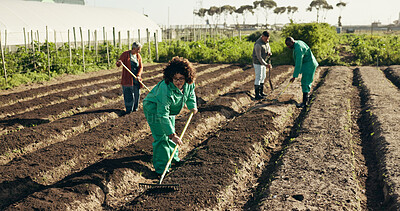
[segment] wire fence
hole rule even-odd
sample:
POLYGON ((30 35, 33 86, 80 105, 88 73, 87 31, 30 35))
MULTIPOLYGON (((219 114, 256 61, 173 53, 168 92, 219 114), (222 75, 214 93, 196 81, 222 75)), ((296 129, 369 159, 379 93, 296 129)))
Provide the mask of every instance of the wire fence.
POLYGON ((136 38, 133 31, 127 31, 125 32, 117 31, 113 28, 111 39, 108 39, 109 33, 103 29, 102 39, 99 39, 99 33, 97 30, 84 32, 79 27, 79 31, 74 28, 67 31, 67 40, 64 42, 65 36, 61 37, 62 42, 57 42, 57 33, 54 31, 54 37, 51 36, 47 29, 45 33, 23 30, 24 44, 11 46, 7 44, 7 30, 4 31, 4 43, 0 32, 1 66, 1 79, 6 87, 10 82, 9 78, 18 78, 19 75, 36 74, 34 77, 51 77, 59 74, 85 72, 89 70, 111 68, 122 52, 129 50, 131 45, 134 41, 138 41, 143 44, 141 53, 144 62, 148 62, 159 61, 159 41, 169 42, 174 40, 189 41, 200 41, 208 39, 217 39, 227 37, 242 36, 241 30, 214 27, 193 26, 187 27, 163 28, 160 36, 159 31, 150 32, 148 28, 145 31, 145 37, 138 29, 136 38), (126 36, 121 36, 123 32, 126 36), (41 38, 44 34, 45 38, 41 38))
POLYGON ((68 42, 57 42, 55 32, 53 42, 49 42, 49 33, 46 26, 45 40, 41 42, 40 33, 31 31, 30 33, 24 30, 24 45, 7 45, 7 30, 4 31, 4 43, 0 32, 1 66, 1 79, 6 86, 9 78, 16 77, 23 74, 46 74, 48 78, 55 74, 85 72, 91 69, 108 68, 112 67, 122 52, 130 49, 131 45, 135 40, 146 44, 142 47, 144 60, 150 60, 151 51, 151 44, 158 43, 158 31, 154 31, 154 40, 150 39, 151 35, 150 31, 146 28, 146 36, 141 37, 140 30, 138 30, 138 36, 136 39, 130 36, 130 31, 127 31, 127 38, 122 39, 121 32, 113 30, 112 39, 108 39, 108 33, 103 29, 103 39, 99 40, 97 31, 92 32, 88 31, 87 37, 83 37, 84 32, 79 28, 80 39, 77 39, 74 27, 73 32, 73 40, 68 29, 68 42))

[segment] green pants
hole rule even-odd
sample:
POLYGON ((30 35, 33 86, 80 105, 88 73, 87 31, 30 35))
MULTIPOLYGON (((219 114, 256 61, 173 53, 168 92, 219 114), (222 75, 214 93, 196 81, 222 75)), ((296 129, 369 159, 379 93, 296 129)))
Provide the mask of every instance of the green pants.
MULTIPOLYGON (((156 113, 151 112, 156 110, 154 109, 145 109, 144 105, 144 113, 151 130, 154 141, 152 144, 153 148, 153 165, 155 169, 156 173, 161 174, 163 173, 167 163, 176 145, 173 141, 168 138, 169 134, 165 134, 160 125, 160 120, 156 117, 156 113)), ((173 162, 179 162, 180 160, 178 156, 178 150, 177 150, 172 161, 173 162)), ((169 120, 170 120, 174 128, 175 126, 175 116, 170 116, 169 120)))
POLYGON ((313 63, 310 62, 310 63, 303 64, 303 71, 301 81, 302 92, 305 93, 309 93, 311 89, 312 81, 313 83, 314 76, 316 69, 316 68, 313 63))

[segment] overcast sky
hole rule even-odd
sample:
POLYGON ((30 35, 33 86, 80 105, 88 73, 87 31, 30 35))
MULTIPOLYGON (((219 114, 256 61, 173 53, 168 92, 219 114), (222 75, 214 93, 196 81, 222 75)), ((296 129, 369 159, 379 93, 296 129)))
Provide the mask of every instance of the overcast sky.
MULTIPOLYGON (((231 5, 237 8, 243 5, 252 5, 254 1, 244 0, 205 0, 201 1, 197 0, 85 0, 87 5, 99 7, 112 7, 117 8, 130 9, 139 13, 143 13, 160 25, 181 25, 200 24, 201 20, 193 15, 193 9, 204 8, 208 9, 212 6, 216 6, 231 5)), ((342 25, 370 25, 371 22, 378 21, 384 24, 390 24, 399 19, 400 7, 400 0, 342 0, 348 5, 342 9, 342 25)), ((312 0, 275 0, 278 7, 287 6, 295 6, 299 8, 298 12, 294 14, 294 19, 296 23, 305 22, 309 22, 316 21, 317 14, 315 10, 308 12, 306 10, 312 0)), ((337 26, 340 10, 336 5, 340 0, 326 0, 335 8, 329 11, 325 14, 319 14, 325 17, 325 22, 337 26)), ((272 12, 268 16, 268 24, 281 23, 286 23, 289 21, 287 13, 278 16, 272 12)), ((256 23, 265 23, 265 18, 263 14, 259 14, 258 17, 256 15, 252 16, 248 15, 245 22, 251 24, 256 23)), ((230 24, 234 23, 233 17, 229 17, 227 21, 230 24)), ((221 18, 220 23, 223 23, 223 18, 221 18)), ((243 23, 241 17, 239 22, 243 23)))

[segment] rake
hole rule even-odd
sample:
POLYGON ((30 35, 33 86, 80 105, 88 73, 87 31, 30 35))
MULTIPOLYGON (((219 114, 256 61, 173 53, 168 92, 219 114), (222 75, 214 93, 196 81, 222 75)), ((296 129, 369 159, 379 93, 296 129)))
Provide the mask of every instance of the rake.
POLYGON ((285 90, 282 90, 279 94, 275 100, 274 98, 274 101, 278 101, 278 100, 281 95, 282 94, 283 94, 292 82, 290 80, 289 82, 284 89, 285 90))
MULTIPOLYGON (((273 85, 271 79, 271 69, 269 66, 269 74, 268 72, 269 77, 269 81, 270 87, 272 91, 274 90, 273 85)), ((272 64, 271 59, 269 56, 268 63, 271 64, 272 64)))
MULTIPOLYGON (((142 187, 152 189, 168 189, 179 190, 179 184, 162 184, 162 182, 171 163, 175 153, 176 153, 178 146, 178 144, 177 143, 167 163, 163 173, 158 183, 154 184, 148 183, 139 183, 139 186, 142 187)), ((185 132, 192 118, 194 113, 192 111, 180 136, 180 139, 182 139, 185 132)))
POLYGON ((142 87, 145 87, 150 93, 150 89, 145 85, 144 84, 142 81, 138 80, 137 76, 134 75, 136 74, 134 74, 124 65, 122 61, 121 62, 122 66, 131 74, 132 74, 133 77, 138 81, 139 81, 140 84, 144 86, 142 87))

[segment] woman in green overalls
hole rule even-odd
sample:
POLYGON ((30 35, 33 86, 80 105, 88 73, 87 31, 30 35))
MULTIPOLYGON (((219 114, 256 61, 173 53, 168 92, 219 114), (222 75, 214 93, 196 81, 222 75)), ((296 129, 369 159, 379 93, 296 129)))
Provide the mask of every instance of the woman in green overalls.
MULTIPOLYGON (((143 101, 143 108, 145 116, 150 127, 154 139, 153 146, 153 164, 156 173, 160 175, 162 174, 171 155, 177 143, 181 146, 182 142, 175 131, 175 115, 179 114, 185 104, 188 109, 195 113, 197 113, 195 90, 195 70, 190 62, 186 59, 179 57, 174 57, 163 71, 164 77, 151 91, 143 101)), ((173 159, 173 162, 179 162, 178 152, 176 152, 173 159)))

